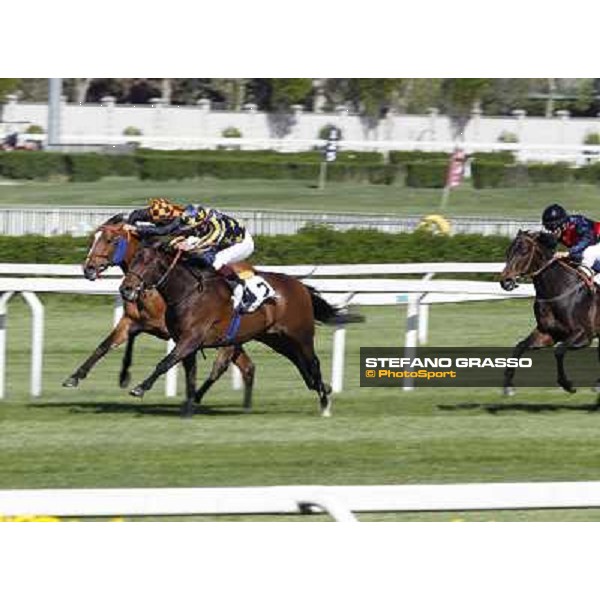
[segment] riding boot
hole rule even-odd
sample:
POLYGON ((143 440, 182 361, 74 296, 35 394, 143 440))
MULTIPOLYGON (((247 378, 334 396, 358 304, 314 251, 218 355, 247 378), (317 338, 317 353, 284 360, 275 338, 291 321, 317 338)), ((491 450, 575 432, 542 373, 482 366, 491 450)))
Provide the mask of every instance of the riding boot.
POLYGON ((256 297, 251 291, 247 289, 244 282, 229 265, 224 265, 216 271, 223 276, 229 285, 232 291, 232 299, 234 310, 238 309, 244 299, 244 305, 249 305, 256 301, 256 297))

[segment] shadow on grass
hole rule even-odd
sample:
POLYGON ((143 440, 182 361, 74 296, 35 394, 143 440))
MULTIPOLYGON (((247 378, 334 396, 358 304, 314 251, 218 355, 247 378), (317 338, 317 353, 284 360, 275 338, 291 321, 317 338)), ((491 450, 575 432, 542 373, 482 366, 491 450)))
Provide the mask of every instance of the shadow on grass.
MULTIPOLYGON (((112 402, 53 402, 49 403, 36 403, 29 406, 33 409, 51 409, 58 408, 63 409, 68 408, 70 413, 95 414, 133 414, 139 416, 150 416, 181 417, 181 406, 177 404, 159 404, 112 402)), ((201 405, 196 407, 195 414, 201 416, 234 416, 247 414, 240 406, 224 406, 216 408, 201 405)), ((262 411, 252 410, 250 414, 263 414, 262 411)))
POLYGON ((495 414, 512 411, 521 411, 531 413, 556 412, 565 411, 575 411, 591 413, 600 412, 600 395, 594 403, 579 404, 547 403, 501 402, 491 403, 471 403, 441 404, 437 405, 437 409, 446 411, 465 410, 483 410, 491 414, 495 414))

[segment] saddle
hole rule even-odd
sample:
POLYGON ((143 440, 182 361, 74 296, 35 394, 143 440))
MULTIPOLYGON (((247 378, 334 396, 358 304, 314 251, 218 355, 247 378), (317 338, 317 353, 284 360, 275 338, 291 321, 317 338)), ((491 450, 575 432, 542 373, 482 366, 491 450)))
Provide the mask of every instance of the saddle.
POLYGON ((241 307, 243 312, 254 312, 265 302, 270 299, 276 297, 276 292, 268 282, 260 275, 256 271, 250 263, 242 261, 242 262, 229 264, 231 268, 244 283, 244 292, 242 298, 241 307))
POLYGON ((578 265, 573 267, 577 274, 581 278, 591 291, 596 292, 600 287, 600 273, 597 273, 588 267, 583 265, 578 265))

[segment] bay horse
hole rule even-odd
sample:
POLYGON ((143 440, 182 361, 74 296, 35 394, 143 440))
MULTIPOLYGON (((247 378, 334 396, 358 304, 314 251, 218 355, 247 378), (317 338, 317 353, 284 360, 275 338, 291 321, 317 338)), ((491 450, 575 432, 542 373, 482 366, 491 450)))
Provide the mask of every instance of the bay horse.
MULTIPOLYGON (((90 371, 108 351, 127 342, 126 348, 119 377, 119 383, 122 388, 129 386, 134 342, 140 333, 146 333, 167 341, 170 335, 165 322, 166 305, 160 293, 154 290, 148 290, 135 302, 125 302, 123 315, 115 327, 93 352, 62 384, 66 387, 77 387, 80 381, 86 378, 90 371)), ((94 281, 110 266, 119 266, 125 275, 128 272, 131 262, 141 243, 140 239, 124 229, 125 222, 125 214, 117 214, 97 228, 92 237, 87 257, 83 265, 84 276, 89 280, 94 281)), ((244 383, 244 410, 251 411, 255 366, 241 346, 229 346, 220 349, 209 375, 197 393, 197 399, 199 403, 204 395, 227 369, 232 362, 240 369, 244 383)))
MULTIPOLYGON (((600 297, 594 283, 566 260, 554 258, 555 239, 549 233, 525 231, 520 230, 508 248, 506 255, 506 264, 500 276, 500 285, 504 290, 511 291, 517 287, 519 278, 531 277, 535 290, 534 312, 537 326, 528 336, 517 343, 513 352, 513 357, 521 357, 526 350, 555 346, 558 385, 572 394, 576 389, 565 373, 564 361, 566 352, 589 346, 600 333, 598 304, 600 297)), ((504 395, 514 395, 513 380, 516 369, 506 368, 504 375, 504 395)))
POLYGON ((133 302, 151 290, 159 290, 167 304, 166 319, 167 327, 176 344, 172 352, 160 361, 150 376, 130 391, 131 395, 141 398, 152 387, 156 380, 178 362, 183 361, 186 375, 186 399, 182 406, 182 416, 189 417, 193 415, 195 398, 193 384, 196 368, 196 354, 199 349, 215 347, 231 344, 238 347, 250 340, 260 341, 291 361, 299 371, 308 389, 316 391, 319 399, 321 416, 331 416, 330 386, 323 382, 319 360, 314 349, 315 321, 326 323, 344 323, 353 320, 328 303, 313 289, 291 276, 275 273, 259 273, 275 289, 276 297, 269 300, 253 313, 240 315, 232 308, 230 288, 225 279, 208 268, 192 269, 179 261, 181 253, 159 243, 140 247, 119 289, 125 301, 133 302))

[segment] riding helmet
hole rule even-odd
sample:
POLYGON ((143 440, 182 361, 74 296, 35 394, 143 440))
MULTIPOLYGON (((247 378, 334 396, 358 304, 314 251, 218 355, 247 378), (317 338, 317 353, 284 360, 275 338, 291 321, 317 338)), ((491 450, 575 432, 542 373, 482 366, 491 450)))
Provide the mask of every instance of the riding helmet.
POLYGON ((558 229, 562 225, 564 224, 568 217, 567 211, 561 206, 557 204, 552 204, 545 209, 542 216, 542 222, 545 228, 551 231, 558 229))
POLYGON ((168 221, 180 215, 183 211, 182 207, 175 204, 168 199, 164 198, 154 198, 150 200, 149 214, 153 222, 159 222, 168 221))
POLYGON ((196 207, 192 205, 189 205, 185 207, 181 216, 181 219, 184 224, 188 226, 195 226, 201 224, 205 220, 207 216, 207 212, 205 208, 201 206, 196 207))

